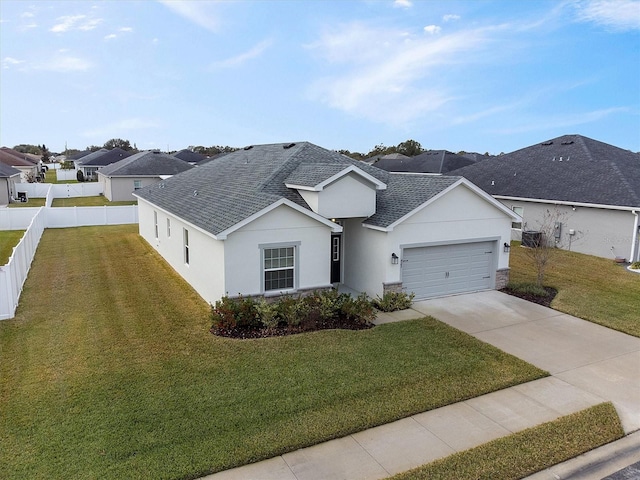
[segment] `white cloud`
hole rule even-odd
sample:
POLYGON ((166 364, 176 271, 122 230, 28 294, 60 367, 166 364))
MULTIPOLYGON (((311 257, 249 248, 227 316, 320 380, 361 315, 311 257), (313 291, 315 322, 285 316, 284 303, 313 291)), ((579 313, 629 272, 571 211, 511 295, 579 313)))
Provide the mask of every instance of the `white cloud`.
POLYGON ((109 34, 104 37, 105 40, 111 40, 117 38, 117 35, 115 34, 109 34))
POLYGON ((429 25, 424 27, 424 32, 432 35, 439 34, 441 31, 441 27, 440 27, 436 25, 429 25))
POLYGON ((217 2, 205 0, 194 1, 192 0, 157 0, 161 3, 174 12, 194 23, 208 30, 215 32, 219 30, 221 23, 219 19, 212 10, 217 2))
POLYGON ((640 29, 640 2, 636 0, 589 0, 572 3, 576 10, 576 16, 579 21, 590 22, 616 30, 636 30, 640 29))
POLYGON ((28 12, 24 12, 19 16, 22 18, 31 18, 35 16, 33 12, 30 12, 26 11, 28 12))
POLYGON ((121 32, 133 32, 133 28, 131 27, 122 27, 118 30, 121 32))
POLYGON ((79 72, 88 70, 94 66, 90 61, 77 57, 68 54, 68 49, 61 49, 47 61, 36 65, 33 68, 37 70, 56 72, 60 73, 79 72))
POLYGON ((413 6, 413 4, 411 0, 394 0, 394 7, 399 8, 409 8, 413 6))
POLYGON ((335 34, 325 33, 320 40, 308 47, 330 62, 328 68, 337 63, 335 72, 317 80, 310 88, 311 97, 336 109, 377 121, 402 124, 439 108, 457 97, 442 79, 448 65, 466 61, 466 54, 473 54, 486 48, 489 41, 484 30, 472 30, 439 37, 414 35, 400 30, 382 30, 378 27, 368 27, 362 24, 338 25, 335 34))
POLYGON ((2 62, 2 65, 4 69, 8 69, 12 66, 13 66, 25 63, 25 61, 23 60, 19 60, 12 57, 5 57, 2 62))
POLYGON ((266 39, 259 43, 249 50, 234 57, 213 63, 213 67, 226 68, 237 67, 252 59, 257 58, 273 44, 272 39, 266 39))
POLYGON ((574 113, 565 115, 549 116, 542 118, 520 118, 525 121, 520 125, 510 126, 504 129, 492 130, 492 132, 498 132, 504 134, 512 134, 551 129, 554 130, 565 130, 571 127, 596 122, 612 115, 629 111, 629 108, 623 107, 612 107, 612 108, 596 110, 582 113, 574 113))
POLYGON ((459 20, 461 18, 459 15, 453 14, 446 14, 448 15, 444 15, 442 18, 444 22, 455 21, 459 20))
POLYGON ((74 15, 72 16, 62 16, 57 19, 58 23, 53 26, 49 31, 56 33, 63 33, 75 29, 85 31, 94 30, 103 20, 99 18, 89 18, 85 15, 74 15))

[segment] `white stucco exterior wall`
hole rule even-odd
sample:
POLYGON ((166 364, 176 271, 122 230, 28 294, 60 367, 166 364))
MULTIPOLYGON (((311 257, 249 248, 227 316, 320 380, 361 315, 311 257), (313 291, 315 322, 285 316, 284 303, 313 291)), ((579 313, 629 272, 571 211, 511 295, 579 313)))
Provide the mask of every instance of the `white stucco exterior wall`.
POLYGON ((368 217, 375 213, 376 205, 376 190, 374 184, 366 180, 356 173, 350 172, 328 185, 321 191, 298 190, 312 210, 326 218, 343 218, 368 217))
POLYGON ((105 197, 111 201, 127 201, 137 199, 133 195, 135 188, 135 183, 136 179, 142 183, 140 188, 160 182, 160 177, 107 177, 98 173, 99 180, 104 184, 104 191, 105 197))
POLYGON ((394 283, 402 281, 402 253, 404 248, 444 244, 491 240, 495 242, 497 250, 495 270, 509 267, 509 254, 499 247, 511 239, 511 217, 473 192, 464 185, 460 185, 387 232, 383 232, 361 226, 359 230, 352 227, 352 222, 348 222, 345 228, 345 248, 347 248, 345 255, 345 282, 349 287, 359 291, 366 291, 369 296, 382 295, 384 283, 394 283), (397 265, 391 264, 391 253, 395 253, 401 258, 397 265))
POLYGON ((298 250, 296 270, 297 274, 296 283, 298 289, 303 290, 330 286, 330 244, 331 228, 285 205, 278 207, 230 234, 225 241, 225 274, 227 281, 226 285, 228 294, 234 296, 240 293, 244 295, 263 295, 262 275, 261 246, 269 245, 273 246, 290 244, 295 245, 298 250))
MULTIPOLYGON (((574 211, 570 205, 558 205, 512 200, 500 200, 508 208, 517 207, 523 207, 523 230, 538 230, 547 210, 558 216, 558 221, 562 222, 561 235, 557 247, 581 253, 613 259, 617 256, 630 260, 635 224, 635 216, 630 210, 613 210, 576 206, 574 211), (571 229, 575 232, 573 236, 568 233, 571 229)), ((513 230, 512 235, 514 240, 521 240, 521 230, 513 230)))
POLYGON ((221 298, 226 292, 224 275, 225 267, 224 242, 218 240, 175 217, 155 208, 150 203, 138 198, 139 224, 139 233, 207 302, 212 303, 221 298), (189 231, 189 264, 185 263, 184 229, 189 231), (158 228, 158 238, 155 235, 154 212, 157 212, 158 228), (167 218, 170 222, 170 236, 167 227, 167 218))

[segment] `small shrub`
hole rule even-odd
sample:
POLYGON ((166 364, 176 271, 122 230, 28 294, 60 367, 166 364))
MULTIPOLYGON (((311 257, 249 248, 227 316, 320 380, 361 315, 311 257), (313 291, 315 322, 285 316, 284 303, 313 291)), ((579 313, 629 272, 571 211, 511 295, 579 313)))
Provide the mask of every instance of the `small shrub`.
POLYGON ((344 315, 347 320, 362 324, 370 322, 375 318, 375 311, 371 302, 366 293, 362 293, 355 299, 347 294, 340 308, 342 314, 344 315))
POLYGON ((630 266, 630 268, 635 269, 640 269, 640 261, 635 261, 637 262, 633 262, 630 266))
POLYGON ((261 323, 256 306, 256 302, 253 299, 240 296, 237 298, 232 298, 225 296, 212 306, 211 315, 212 322, 214 327, 220 329, 229 329, 240 328, 247 329, 260 327, 261 323))
POLYGON ((289 326, 298 326, 302 321, 306 319, 310 312, 309 306, 304 299, 299 299, 289 296, 284 296, 278 301, 277 306, 278 313, 281 319, 289 326))
POLYGON ((342 294, 334 289, 317 292, 317 291, 304 298, 310 309, 310 313, 315 313, 323 320, 331 320, 336 318, 340 313, 342 305, 349 296, 348 294, 342 294))
POLYGON ((220 329, 232 329, 236 327, 236 321, 234 301, 227 296, 223 296, 221 300, 216 301, 215 305, 211 305, 211 319, 214 327, 220 329))
POLYGON ((520 293, 532 295, 540 297, 547 297, 549 294, 544 288, 533 283, 525 283, 509 282, 506 287, 509 290, 520 293))
POLYGON ((404 292, 386 292, 381 299, 378 295, 372 302, 375 308, 384 312, 391 312, 410 308, 415 297, 415 293, 408 294, 404 292))
POLYGON ((280 322, 280 318, 278 314, 278 305, 275 303, 271 303, 266 301, 263 299, 255 304, 256 311, 261 322, 264 327, 270 329, 276 328, 280 322))

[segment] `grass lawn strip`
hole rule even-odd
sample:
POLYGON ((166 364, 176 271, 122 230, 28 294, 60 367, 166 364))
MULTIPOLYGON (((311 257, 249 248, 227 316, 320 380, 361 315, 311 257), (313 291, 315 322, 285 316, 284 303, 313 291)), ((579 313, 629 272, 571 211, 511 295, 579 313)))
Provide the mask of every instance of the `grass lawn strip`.
POLYGON ((29 198, 27 202, 15 202, 9 204, 9 208, 29 208, 40 207, 45 206, 46 198, 35 198, 31 197, 33 198, 29 198))
POLYGON ((98 195, 98 196, 82 197, 56 198, 53 200, 52 207, 71 207, 75 206, 79 207, 88 206, 113 206, 136 205, 137 201, 133 200, 129 201, 110 201, 102 195, 98 195))
POLYGON ((23 237, 25 230, 8 230, 6 231, 0 231, 0 266, 3 266, 7 264, 12 254, 14 249, 23 237))
POLYGON ((488 443, 463 452, 457 453, 419 468, 392 477, 393 480, 456 480, 465 479, 516 480, 575 457, 600 446, 623 437, 624 433, 615 409, 611 403, 603 403, 590 408, 514 434, 494 440, 488 443))
POLYGON ((0 322, 0 439, 0 468, 5 478, 192 478, 266 458, 543 376, 547 373, 431 318, 385 325, 362 331, 325 331, 280 338, 240 341, 210 335, 209 306, 137 235, 137 226, 48 229, 44 233, 22 295, 16 318, 0 322))
MULTIPOLYGON (((545 277, 545 285, 555 288, 558 292, 551 305, 556 310, 635 336, 640 337, 640 276, 628 271, 621 264, 616 264, 613 260, 557 249, 548 266, 545 277)), ((510 280, 514 282, 535 282, 536 274, 532 265, 526 256, 524 248, 515 243, 510 255, 510 280)))

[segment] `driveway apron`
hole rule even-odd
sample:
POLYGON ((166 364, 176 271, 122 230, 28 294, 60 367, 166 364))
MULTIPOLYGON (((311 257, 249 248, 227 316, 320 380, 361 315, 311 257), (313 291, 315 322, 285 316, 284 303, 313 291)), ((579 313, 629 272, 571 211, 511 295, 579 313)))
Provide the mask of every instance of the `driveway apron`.
POLYGON ((432 316, 551 373, 554 377, 589 393, 613 402, 619 414, 626 433, 640 429, 640 339, 497 291, 487 291, 418 302, 412 308, 423 314, 432 316))

